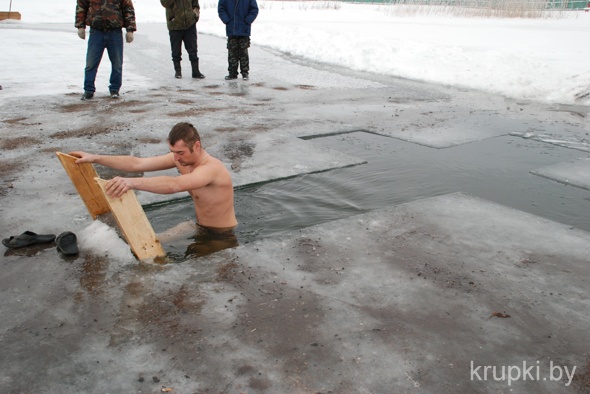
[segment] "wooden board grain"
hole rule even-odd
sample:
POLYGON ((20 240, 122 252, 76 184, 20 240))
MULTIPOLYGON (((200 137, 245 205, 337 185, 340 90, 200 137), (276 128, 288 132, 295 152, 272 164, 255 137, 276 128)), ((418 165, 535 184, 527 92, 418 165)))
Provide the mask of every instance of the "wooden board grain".
POLYGON ((165 252, 152 227, 147 218, 143 209, 139 203, 133 190, 129 190, 119 198, 111 198, 106 195, 105 186, 107 181, 96 177, 95 181, 102 191, 111 211, 131 249, 137 258, 141 260, 152 258, 165 256, 165 252))
POLYGON ((98 176, 92 164, 90 163, 75 164, 76 157, 59 152, 55 152, 83 201, 92 218, 95 219, 100 215, 109 212, 110 208, 105 198, 105 195, 94 179, 98 176))
POLYGON ((15 20, 21 20, 21 16, 20 12, 13 11, 7 12, 9 11, 0 11, 0 20, 12 19, 15 20))

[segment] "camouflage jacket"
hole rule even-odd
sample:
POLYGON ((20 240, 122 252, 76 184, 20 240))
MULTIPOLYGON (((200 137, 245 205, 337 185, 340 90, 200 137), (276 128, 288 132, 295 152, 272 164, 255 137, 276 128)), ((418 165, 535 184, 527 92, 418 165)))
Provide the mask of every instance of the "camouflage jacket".
POLYGON ((134 7, 131 0, 77 0, 75 28, 85 28, 87 24, 92 28, 103 31, 119 29, 124 27, 128 31, 136 31, 136 24, 134 7))
POLYGON ((169 30, 185 30, 198 21, 195 14, 194 15, 193 9, 201 9, 197 0, 160 0, 162 6, 166 8, 166 16, 167 26, 169 30))

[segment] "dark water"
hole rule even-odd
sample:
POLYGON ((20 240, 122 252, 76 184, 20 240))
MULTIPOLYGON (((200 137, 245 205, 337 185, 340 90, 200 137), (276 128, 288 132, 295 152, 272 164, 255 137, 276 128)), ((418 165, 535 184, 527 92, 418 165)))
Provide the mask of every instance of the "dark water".
MULTIPOLYGON (((238 238, 241 244, 285 230, 293 230, 419 199, 456 192, 462 192, 585 230, 590 232, 590 192, 530 174, 529 171, 553 164, 588 156, 585 152, 516 137, 505 136, 444 149, 435 149, 395 139, 362 132, 352 133, 313 139, 308 142, 325 148, 329 148, 367 160, 366 164, 242 188, 236 191, 236 209, 239 223, 238 238)), ((194 211, 190 201, 160 207, 146 212, 157 233, 183 220, 194 220, 194 211)))

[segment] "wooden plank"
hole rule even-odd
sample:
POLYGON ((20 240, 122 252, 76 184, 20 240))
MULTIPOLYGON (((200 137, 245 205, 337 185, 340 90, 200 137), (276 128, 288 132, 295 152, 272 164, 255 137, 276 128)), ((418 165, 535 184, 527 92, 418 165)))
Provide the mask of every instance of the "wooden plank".
POLYGON ((59 152, 56 153, 60 161, 77 190, 85 205, 94 220, 100 215, 111 211, 105 197, 105 195, 94 179, 98 176, 94 167, 91 163, 75 164, 76 157, 59 152))
POLYGON ((101 189, 110 209, 133 252, 139 260, 150 258, 161 257, 165 256, 165 252, 152 227, 147 218, 143 209, 139 203, 133 190, 126 191, 121 198, 111 198, 106 194, 105 187, 107 181, 97 177, 95 180, 101 189))
POLYGON ((19 12, 11 11, 10 12, 4 11, 0 11, 0 20, 11 19, 17 20, 21 20, 21 15, 19 12))

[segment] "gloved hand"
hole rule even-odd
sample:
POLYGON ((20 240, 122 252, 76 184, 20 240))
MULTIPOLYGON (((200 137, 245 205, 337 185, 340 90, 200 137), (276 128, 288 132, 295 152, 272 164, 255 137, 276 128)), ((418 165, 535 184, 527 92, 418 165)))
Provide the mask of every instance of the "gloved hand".
POLYGON ((86 32, 85 28, 78 28, 78 35, 81 39, 85 40, 85 30, 86 32))
POLYGON ((196 21, 198 21, 200 16, 200 9, 196 8, 192 10, 194 11, 196 17, 196 21))
POLYGON ((132 42, 134 38, 133 33, 132 31, 127 31, 126 36, 126 41, 127 43, 131 43, 132 42))

